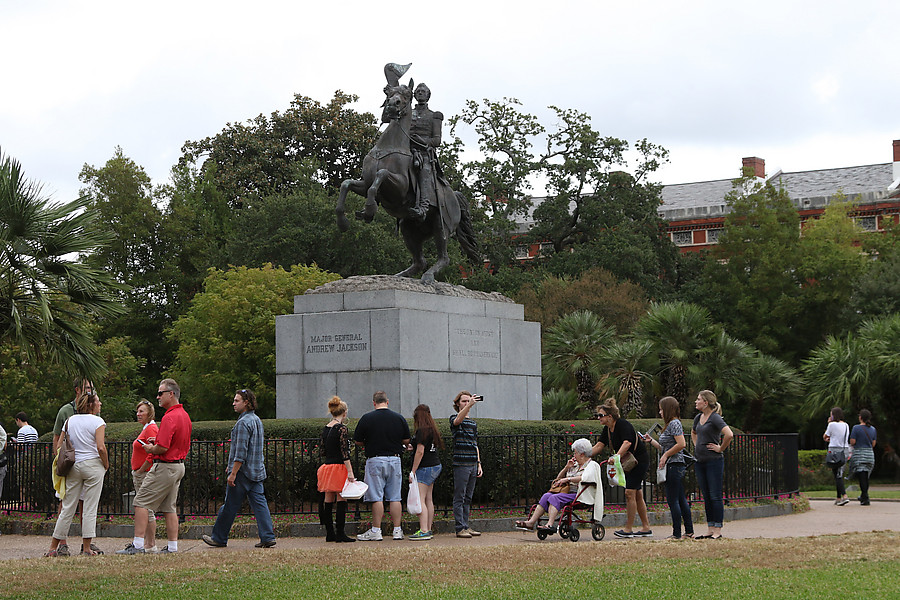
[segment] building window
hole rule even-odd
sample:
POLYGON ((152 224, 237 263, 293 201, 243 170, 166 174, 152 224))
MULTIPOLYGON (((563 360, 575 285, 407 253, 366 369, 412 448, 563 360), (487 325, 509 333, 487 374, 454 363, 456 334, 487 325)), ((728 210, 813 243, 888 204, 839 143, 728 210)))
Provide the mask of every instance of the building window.
POLYGON ((525 259, 529 258, 529 246, 525 245, 516 245, 516 259, 525 259))
POLYGON ((707 231, 707 244, 717 244, 719 241, 720 235, 723 230, 721 229, 711 229, 707 231))
POLYGON ((677 231, 673 233, 673 243, 678 246, 691 245, 693 242, 692 231, 677 231))
POLYGON ((868 216, 866 217, 860 217, 856 220, 858 225, 863 229, 867 231, 877 231, 877 216, 868 216))
POLYGON ((552 254, 554 248, 552 243, 548 242, 542 242, 540 245, 540 253, 543 257, 552 254))

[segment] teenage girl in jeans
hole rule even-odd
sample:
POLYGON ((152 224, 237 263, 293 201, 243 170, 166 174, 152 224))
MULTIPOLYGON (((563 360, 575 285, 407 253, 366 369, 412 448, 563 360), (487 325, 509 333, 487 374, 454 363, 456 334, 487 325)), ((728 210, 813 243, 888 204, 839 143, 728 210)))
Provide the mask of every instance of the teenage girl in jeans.
POLYGON ((671 396, 666 396, 659 400, 659 413, 665 424, 665 428, 659 437, 658 442, 647 435, 642 436, 644 440, 661 452, 657 469, 666 469, 665 485, 667 502, 670 509, 673 525, 673 534, 666 539, 694 538, 691 510, 686 498, 683 482, 687 462, 683 453, 686 443, 682 425, 679 419, 680 411, 678 400, 671 396), (682 520, 684 524, 684 534, 682 537, 682 520))

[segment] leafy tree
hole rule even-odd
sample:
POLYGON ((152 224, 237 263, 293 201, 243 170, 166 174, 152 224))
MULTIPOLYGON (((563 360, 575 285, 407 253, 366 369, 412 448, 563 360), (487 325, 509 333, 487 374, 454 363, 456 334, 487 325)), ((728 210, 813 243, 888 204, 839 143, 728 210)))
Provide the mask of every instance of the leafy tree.
POLYGON ((169 374, 179 381, 193 417, 197 419, 228 419, 232 412, 228 401, 235 388, 245 386, 253 388, 259 399, 259 416, 273 417, 275 413, 275 316, 291 312, 294 296, 340 277, 314 267, 294 266, 288 271, 268 264, 260 268, 237 267, 224 271, 212 269, 204 283, 204 289, 193 298, 186 313, 179 317, 168 332, 169 338, 177 347, 176 360, 169 374))
POLYGON ((852 286, 849 300, 844 308, 841 322, 851 329, 858 327, 864 320, 895 313, 900 313, 900 254, 883 259, 879 259, 866 270, 858 274, 852 286))
POLYGON ((77 373, 94 378, 102 374, 105 367, 94 342, 90 325, 92 318, 113 318, 122 313, 122 306, 113 295, 119 287, 106 272, 74 258, 101 249, 110 239, 95 226, 100 216, 84 196, 66 204, 56 204, 43 197, 39 185, 26 179, 18 161, 0 154, 0 340, 12 343, 31 360, 41 361, 45 357, 77 373))
POLYGON ((760 432, 765 422, 767 431, 797 431, 801 425, 794 410, 795 402, 800 396, 803 390, 803 380, 798 371, 780 359, 759 352, 750 363, 749 384, 745 397, 748 401, 737 404, 738 412, 745 431, 749 433, 760 432), (772 417, 766 420, 766 413, 770 413, 772 417))
POLYGON ((270 196, 239 212, 234 221, 235 234, 227 244, 229 263, 236 265, 258 266, 269 262, 279 266, 288 267, 293 264, 317 264, 320 268, 346 276, 399 272, 409 265, 409 253, 396 231, 396 221, 382 211, 378 211, 372 224, 365 227, 354 227, 342 234, 335 225, 334 200, 311 184, 309 189, 287 196, 270 196))
MULTIPOLYGON (((520 111, 521 102, 514 98, 505 98, 501 101, 483 100, 483 104, 469 99, 462 112, 449 120, 451 137, 455 137, 459 127, 466 125, 474 126, 482 159, 459 163, 457 159, 451 160, 460 175, 468 182, 468 190, 472 196, 471 206, 481 245, 493 269, 509 264, 514 260, 513 237, 516 217, 524 217, 531 206, 530 192, 532 184, 530 177, 538 168, 533 149, 535 138, 545 131, 536 116, 520 111)), ((448 146, 458 151, 462 143, 457 139, 448 146)))
POLYGON ((802 283, 800 290, 801 314, 803 318, 796 321, 795 326, 805 347, 798 348, 798 353, 804 355, 831 333, 837 334, 846 330, 849 324, 841 318, 852 295, 854 288, 847 283, 868 271, 869 263, 860 249, 861 238, 867 234, 848 216, 854 205, 843 200, 843 194, 833 198, 819 219, 809 222, 803 231, 799 246, 800 260, 797 271, 802 283))
POLYGON ((173 273, 162 270, 163 249, 161 235, 162 212, 157 208, 151 181, 145 170, 125 155, 121 147, 117 147, 113 156, 101 167, 84 164, 78 179, 86 186, 80 191, 90 202, 89 207, 100 215, 91 227, 98 236, 107 231, 111 236, 110 244, 84 258, 87 263, 110 274, 123 286, 118 296, 127 310, 121 316, 101 322, 100 339, 119 338, 127 340, 142 366, 150 370, 142 374, 143 379, 154 379, 171 358, 163 343, 165 327, 171 323, 170 310, 173 273))
POLYGON ((244 123, 230 123, 219 134, 195 142, 189 141, 182 147, 181 165, 195 164, 203 160, 214 165, 213 174, 218 188, 233 207, 250 206, 259 199, 272 195, 289 195, 306 176, 303 169, 298 169, 298 164, 304 161, 316 163, 315 178, 324 188, 336 194, 342 181, 359 171, 362 158, 372 148, 378 132, 374 116, 370 113, 359 113, 347 107, 359 97, 337 91, 331 101, 324 105, 311 98, 297 94, 285 112, 274 112, 268 117, 261 115, 244 123))
POLYGON ((882 424, 887 425, 895 440, 900 439, 900 314, 896 313, 865 322, 857 334, 850 333, 843 337, 829 336, 824 343, 814 349, 810 355, 803 363, 802 370, 807 382, 807 391, 801 410, 804 415, 810 418, 824 414, 833 406, 841 406, 848 410, 858 411, 862 408, 870 408, 882 424))
POLYGON ((799 299, 798 263, 799 251, 799 218, 785 190, 757 183, 749 176, 735 181, 735 189, 726 196, 726 202, 731 208, 718 244, 713 252, 713 260, 706 262, 704 303, 717 321, 721 322, 732 335, 749 342, 765 353, 788 359, 795 356, 799 345, 793 325, 800 317, 802 303, 799 299))
POLYGON ((620 333, 628 332, 649 307, 643 289, 639 286, 627 281, 620 283, 613 274, 603 268, 594 268, 583 272, 580 276, 572 278, 547 275, 532 283, 526 283, 515 296, 516 300, 524 305, 526 319, 540 322, 544 330, 550 329, 561 317, 578 310, 587 310, 602 317, 620 333))
POLYGON ((615 330, 604 322, 602 318, 588 311, 581 310, 565 316, 549 329, 544 337, 543 369, 544 383, 548 388, 573 389, 578 393, 578 402, 587 409, 592 409, 596 402, 596 384, 602 374, 602 351, 613 342, 615 330))

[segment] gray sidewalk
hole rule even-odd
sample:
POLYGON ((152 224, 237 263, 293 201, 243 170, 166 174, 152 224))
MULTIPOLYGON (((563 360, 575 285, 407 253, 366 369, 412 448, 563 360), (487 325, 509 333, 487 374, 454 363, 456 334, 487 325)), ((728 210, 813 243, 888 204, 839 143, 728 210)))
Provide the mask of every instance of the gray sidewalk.
MULTIPOLYGON (((856 501, 840 508, 829 501, 811 501, 811 510, 805 513, 726 521, 723 533, 724 537, 738 539, 799 537, 885 530, 900 531, 900 502, 873 501, 871 506, 862 507, 856 501)), ((555 535, 542 542, 538 541, 535 534, 513 530, 511 518, 509 531, 485 531, 482 536, 470 539, 458 539, 452 534, 437 534, 433 540, 425 542, 404 541, 360 542, 341 546, 342 550, 349 551, 374 545, 381 547, 408 546, 498 546, 525 543, 572 543, 555 535)), ((41 557, 50 545, 49 536, 24 535, 1 535, 0 540, 0 560, 41 557)), ((271 550, 254 550, 255 538, 230 539, 227 549, 209 548, 201 540, 185 539, 179 541, 179 550, 184 553, 250 551, 263 552, 271 550)), ((278 539, 276 550, 331 548, 336 544, 326 544, 323 537, 292 537, 278 539)), ((105 537, 96 539, 95 543, 109 554, 125 546, 129 539, 105 537)), ((654 524, 654 537, 631 540, 627 543, 646 543, 652 540, 661 541, 672 532, 669 524, 654 524)), ((583 528, 580 543, 605 543, 614 539, 611 515, 603 519, 607 530, 606 537, 602 542, 593 542, 589 530, 583 528)), ((80 538, 71 537, 69 541, 74 550, 80 547, 80 538)), ((705 524, 699 523, 696 529, 698 533, 705 533, 705 524)))

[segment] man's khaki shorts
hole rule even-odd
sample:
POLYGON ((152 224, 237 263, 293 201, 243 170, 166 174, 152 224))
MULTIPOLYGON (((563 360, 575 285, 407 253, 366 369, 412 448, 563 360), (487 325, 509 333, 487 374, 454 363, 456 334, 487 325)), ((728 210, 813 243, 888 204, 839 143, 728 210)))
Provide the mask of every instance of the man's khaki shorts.
POLYGON ((140 507, 160 513, 177 513, 176 503, 181 480, 185 473, 185 463, 169 463, 155 462, 146 476, 134 500, 134 506, 140 507))

